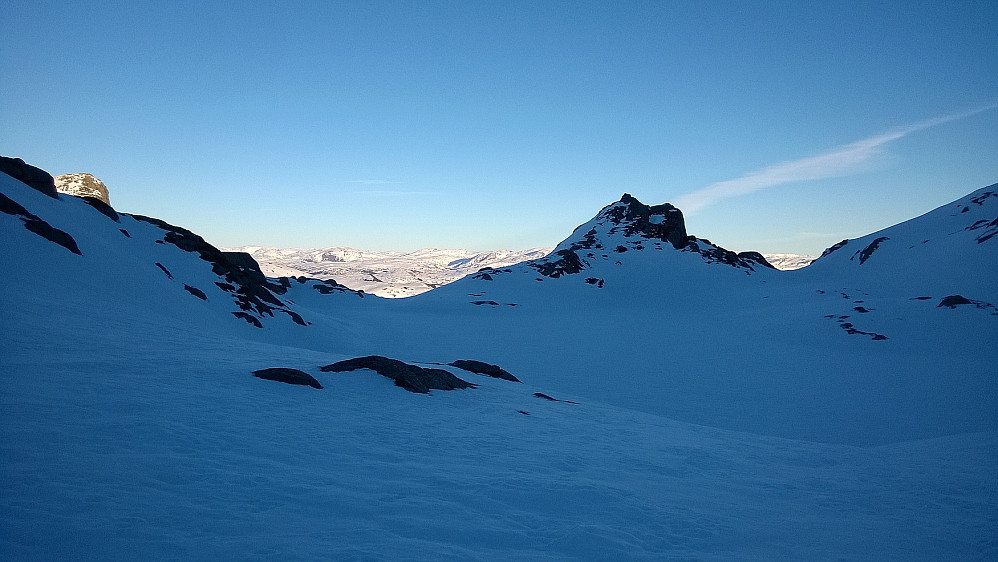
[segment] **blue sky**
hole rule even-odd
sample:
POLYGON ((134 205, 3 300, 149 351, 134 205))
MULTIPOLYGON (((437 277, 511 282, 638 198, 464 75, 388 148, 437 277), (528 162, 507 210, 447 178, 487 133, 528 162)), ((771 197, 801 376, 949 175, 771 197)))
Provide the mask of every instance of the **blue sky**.
POLYGON ((55 174, 87 170, 106 182, 116 209, 159 217, 194 230, 217 245, 332 246, 409 250, 421 247, 514 248, 553 245, 626 191, 649 204, 673 202, 686 210, 689 232, 735 250, 814 253, 843 238, 859 236, 910 218, 998 180, 998 3, 991 1, 932 2, 287 2, 163 2, 56 2, 7 0, 0 22, 0 154, 18 156, 55 174))

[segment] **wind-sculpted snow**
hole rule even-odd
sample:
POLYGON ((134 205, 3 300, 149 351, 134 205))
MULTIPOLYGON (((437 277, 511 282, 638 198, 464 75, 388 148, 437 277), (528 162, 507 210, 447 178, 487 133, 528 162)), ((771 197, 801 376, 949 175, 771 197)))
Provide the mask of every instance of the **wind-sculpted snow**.
POLYGON ((0 213, 1 270, 0 437, 0 559, 255 559, 758 559, 994 559, 998 521, 998 383, 994 376, 998 335, 998 244, 985 236, 997 214, 993 186, 895 227, 850 241, 805 268, 783 272, 689 236, 678 249, 650 206, 646 223, 633 204, 588 222, 558 247, 579 257, 580 271, 543 276, 536 262, 486 270, 408 299, 384 299, 351 290, 331 279, 266 278, 246 255, 227 255, 184 229, 121 213, 117 222, 77 197, 44 194, 0 173, 0 194, 78 243, 79 256, 25 228, 23 213, 0 213), (426 394, 400 391, 390 379, 360 370, 345 376, 316 368, 372 355, 473 378, 475 390, 426 394), (253 371, 300 382, 313 378, 323 391, 253 378, 253 371), (471 371, 515 372, 519 385, 471 371))

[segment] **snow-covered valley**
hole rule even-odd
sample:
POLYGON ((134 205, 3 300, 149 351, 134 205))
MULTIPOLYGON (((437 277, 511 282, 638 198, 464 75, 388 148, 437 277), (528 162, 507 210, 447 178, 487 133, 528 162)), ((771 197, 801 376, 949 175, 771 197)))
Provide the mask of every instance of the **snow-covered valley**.
MULTIPOLYGON (((323 280, 331 278, 344 286, 378 296, 390 298, 408 297, 423 293, 477 272, 484 267, 501 268, 546 256, 554 248, 535 248, 517 251, 505 249, 481 252, 462 249, 444 249, 426 248, 411 252, 383 252, 341 247, 317 248, 278 248, 254 246, 241 246, 222 250, 248 253, 258 262, 263 273, 270 277, 287 276, 291 277, 304 276, 323 280)), ((814 260, 814 256, 794 254, 763 254, 774 267, 783 270, 799 269, 814 260)))
POLYGON ((222 253, 193 233, 149 218, 118 213, 95 202, 40 190, 0 173, 0 191, 2 370, 0 558, 26 560, 73 559, 473 559, 807 559, 988 560, 998 555, 998 389, 994 367, 998 337, 998 186, 990 186, 911 221, 839 245, 808 267, 780 272, 751 252, 735 254, 686 233, 681 213, 668 205, 647 206, 628 196, 607 206, 543 258, 494 266, 408 299, 386 299, 308 277, 264 278, 245 254, 222 253), (477 386, 461 390, 410 393, 372 370, 325 372, 319 366, 370 354, 441 369, 477 386), (274 367, 296 368, 315 377, 322 389, 255 378, 252 371, 274 367), (501 366, 523 382, 495 379, 445 364, 471 359, 501 366))

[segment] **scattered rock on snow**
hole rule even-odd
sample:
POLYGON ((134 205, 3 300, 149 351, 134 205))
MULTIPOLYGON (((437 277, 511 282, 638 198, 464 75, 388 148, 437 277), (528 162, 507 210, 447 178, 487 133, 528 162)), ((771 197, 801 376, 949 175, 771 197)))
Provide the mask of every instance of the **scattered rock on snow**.
POLYGON ((451 366, 456 367, 473 373, 480 374, 513 382, 522 382, 513 375, 497 365, 489 364, 480 361, 472 360, 457 360, 448 364, 451 366))
POLYGON ((567 400, 560 400, 552 397, 546 394, 538 392, 534 392, 533 396, 550 401, 559 402, 563 402, 571 404, 577 404, 579 403, 567 400))
POLYGON ((889 240, 889 237, 878 237, 862 250, 855 253, 853 258, 859 256, 859 263, 862 265, 877 249, 882 242, 889 240))
POLYGON ((269 368, 253 371, 254 376, 263 379, 298 385, 306 385, 318 389, 323 388, 319 382, 309 374, 297 369, 287 368, 269 368))
POLYGON ((184 289, 186 290, 194 296, 202 300, 207 300, 207 296, 204 292, 197 288, 184 284, 184 289))
POLYGON ((78 255, 82 255, 74 238, 64 231, 55 228, 39 217, 29 212, 22 205, 0 193, 0 212, 20 217, 26 229, 78 255))
POLYGON ((322 372, 341 372, 362 369, 369 369, 395 381, 395 385, 411 392, 428 394, 431 389, 450 390, 456 389, 473 388, 477 386, 455 376, 448 371, 442 369, 424 368, 381 356, 367 356, 347 360, 320 367, 322 372))
POLYGON ((945 307, 954 308, 959 305, 974 304, 974 302, 958 294, 954 295, 947 296, 941 299, 941 301, 937 307, 945 307))

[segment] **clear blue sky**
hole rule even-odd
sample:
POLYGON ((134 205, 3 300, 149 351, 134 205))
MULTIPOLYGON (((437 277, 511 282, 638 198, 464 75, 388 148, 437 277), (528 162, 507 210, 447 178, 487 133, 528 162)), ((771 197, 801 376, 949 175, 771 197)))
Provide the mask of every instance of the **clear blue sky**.
POLYGON ((998 180, 998 1, 954 2, 401 2, 98 2, 5 0, 0 21, 0 155, 19 156, 55 174, 87 170, 105 181, 118 210, 156 216, 196 231, 217 245, 333 246, 407 250, 425 246, 487 249, 553 245, 626 191, 647 203, 686 202, 689 231, 732 249, 813 253, 843 238, 859 236, 917 215, 998 180))

